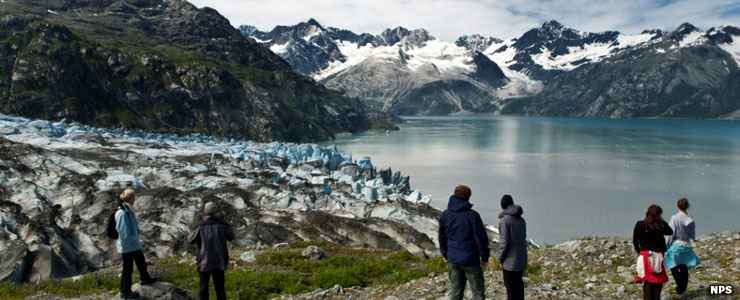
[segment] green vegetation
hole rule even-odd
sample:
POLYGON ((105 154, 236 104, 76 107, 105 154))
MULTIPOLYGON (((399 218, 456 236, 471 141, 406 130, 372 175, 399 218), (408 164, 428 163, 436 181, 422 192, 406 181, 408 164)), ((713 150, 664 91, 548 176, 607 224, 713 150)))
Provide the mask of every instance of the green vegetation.
MULTIPOLYGON (((301 256, 301 250, 312 243, 303 243, 292 244, 287 250, 268 250, 259 254, 255 263, 234 262, 227 274, 226 286, 229 299, 267 299, 280 294, 292 294, 309 292, 318 288, 329 288, 336 285, 347 287, 354 286, 393 286, 426 276, 431 273, 442 273, 447 271, 447 263, 441 258, 426 259, 414 256, 404 251, 391 251, 348 248, 324 243, 317 243, 329 255, 326 259, 315 261, 309 260, 301 256)), ((9 284, 0 285, 0 298, 12 300, 45 293, 69 297, 82 295, 115 293, 119 287, 115 267, 111 270, 84 276, 76 281, 68 280, 54 281, 16 286, 9 284)), ((152 271, 166 281, 186 290, 193 295, 197 295, 198 275, 192 259, 171 258, 155 263, 152 271)), ((233 251, 237 256, 240 251, 233 251)))
POLYGON ((89 293, 91 294, 117 290, 119 286, 119 279, 114 275, 109 273, 100 275, 87 275, 76 281, 71 280, 53 281, 48 281, 37 284, 14 285, 9 283, 4 283, 0 284, 0 299, 9 300, 20 300, 33 295, 44 294, 51 294, 66 297, 72 297, 89 293))
POLYGON ((543 275, 542 272, 542 265, 538 263, 534 262, 528 264, 526 269, 525 271, 526 277, 528 277, 532 283, 539 283, 544 281, 543 275))

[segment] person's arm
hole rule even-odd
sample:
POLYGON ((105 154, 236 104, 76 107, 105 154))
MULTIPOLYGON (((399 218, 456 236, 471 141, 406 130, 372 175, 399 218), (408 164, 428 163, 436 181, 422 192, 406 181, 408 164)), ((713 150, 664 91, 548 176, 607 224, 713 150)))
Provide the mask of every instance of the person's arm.
POLYGON ((447 259, 447 239, 446 235, 445 218, 445 214, 443 213, 439 220, 438 239, 440 251, 442 256, 446 259, 447 259))
POLYGON ((499 222, 499 238, 497 256, 499 263, 503 264, 508 251, 509 250, 510 240, 509 228, 503 218, 499 222))
POLYGON ((639 234, 640 236, 640 223, 638 222, 635 226, 633 232, 633 246, 636 252, 639 253, 641 249, 639 234))
POLYGON ((480 255, 481 261, 488 263, 490 256, 490 252, 489 241, 487 233, 485 227, 479 214, 475 213, 474 227, 473 225, 475 239, 480 255))
POLYGON ((690 241, 695 241, 696 239, 695 232, 695 228, 696 226, 695 221, 692 221, 689 225, 687 229, 687 234, 688 236, 690 241))
POLYGON ((673 233, 667 240, 666 244, 669 248, 675 240, 676 238, 675 234, 676 234, 677 223, 678 223, 675 217, 676 216, 672 217, 668 223, 673 233))
POLYGON ((227 241, 232 241, 235 239, 235 235, 232 227, 228 224, 226 224, 225 227, 225 237, 227 241))
POLYGON ((200 245, 200 226, 197 226, 189 235, 188 239, 188 243, 191 244, 200 245))
POLYGON ((128 228, 129 224, 128 223, 128 218, 126 218, 126 211, 119 208, 116 212, 115 216, 116 226, 116 230, 118 233, 118 239, 122 241, 125 241, 128 237, 128 232, 129 234, 128 228))
POLYGON ((673 235, 674 232, 672 228, 668 223, 663 220, 661 220, 664 230, 663 235, 673 235))

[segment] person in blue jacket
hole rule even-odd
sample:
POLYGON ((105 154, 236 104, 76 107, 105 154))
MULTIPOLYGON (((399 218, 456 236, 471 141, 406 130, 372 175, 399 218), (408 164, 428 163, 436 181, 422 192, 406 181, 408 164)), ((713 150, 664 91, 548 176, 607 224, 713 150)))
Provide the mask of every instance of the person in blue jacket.
POLYGON ((116 242, 116 247, 122 258, 121 290, 121 298, 126 299, 137 299, 139 295, 131 291, 133 267, 135 263, 139 272, 142 285, 152 284, 157 281, 148 274, 147 265, 142 249, 139 233, 138 223, 135 213, 133 209, 135 201, 135 189, 128 187, 120 196, 121 205, 115 214, 116 230, 118 233, 118 238, 116 242))
POLYGON ((463 184, 455 188, 454 193, 449 199, 448 207, 443 213, 439 222, 439 242, 441 254, 448 261, 450 288, 449 300, 459 300, 463 299, 466 282, 470 284, 471 291, 475 300, 485 299, 485 290, 483 274, 483 270, 487 265, 490 256, 489 241, 485 227, 479 214, 473 210, 470 201, 471 189, 463 184))

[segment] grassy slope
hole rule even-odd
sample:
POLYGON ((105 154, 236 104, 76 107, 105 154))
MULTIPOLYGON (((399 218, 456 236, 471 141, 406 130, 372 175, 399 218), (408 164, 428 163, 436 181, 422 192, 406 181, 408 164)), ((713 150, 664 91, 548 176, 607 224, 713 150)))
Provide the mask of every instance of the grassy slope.
MULTIPOLYGON (((232 299, 268 299, 280 294, 293 294, 309 292, 319 288, 329 288, 336 285, 347 286, 360 286, 397 285, 435 273, 446 272, 446 263, 440 258, 424 259, 413 256, 407 252, 345 248, 321 243, 297 243, 284 250, 268 250, 258 255, 255 263, 244 263, 238 260, 239 251, 232 251, 232 267, 228 272, 226 278, 227 298, 232 299), (318 261, 310 261, 301 256, 302 249, 311 244, 318 245, 327 252, 328 258, 318 261)), ((49 294, 67 297, 90 295, 115 294, 119 286, 117 274, 118 268, 114 268, 83 276, 75 280, 52 281, 16 286, 9 284, 0 284, 0 299, 8 300, 21 299, 38 294, 49 294)), ((187 290, 193 295, 197 295, 198 283, 198 275, 192 258, 174 258, 155 262, 151 271, 165 281, 187 290)))

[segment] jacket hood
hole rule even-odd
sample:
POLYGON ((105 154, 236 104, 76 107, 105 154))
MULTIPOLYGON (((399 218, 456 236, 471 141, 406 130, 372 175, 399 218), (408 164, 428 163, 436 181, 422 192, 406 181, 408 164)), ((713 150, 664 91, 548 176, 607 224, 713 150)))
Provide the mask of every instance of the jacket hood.
POLYGON ((521 206, 517 205, 512 205, 502 211, 499 215, 499 218, 502 218, 506 216, 521 217, 523 213, 523 210, 521 206))
POLYGON ((694 221, 687 213, 683 211, 679 211, 676 215, 678 222, 683 226, 690 226, 688 225, 694 222, 694 221))
POLYGON ((452 195, 449 199, 448 206, 448 210, 456 212, 460 212, 467 211, 471 210, 471 209, 473 205, 468 201, 459 198, 452 195))

